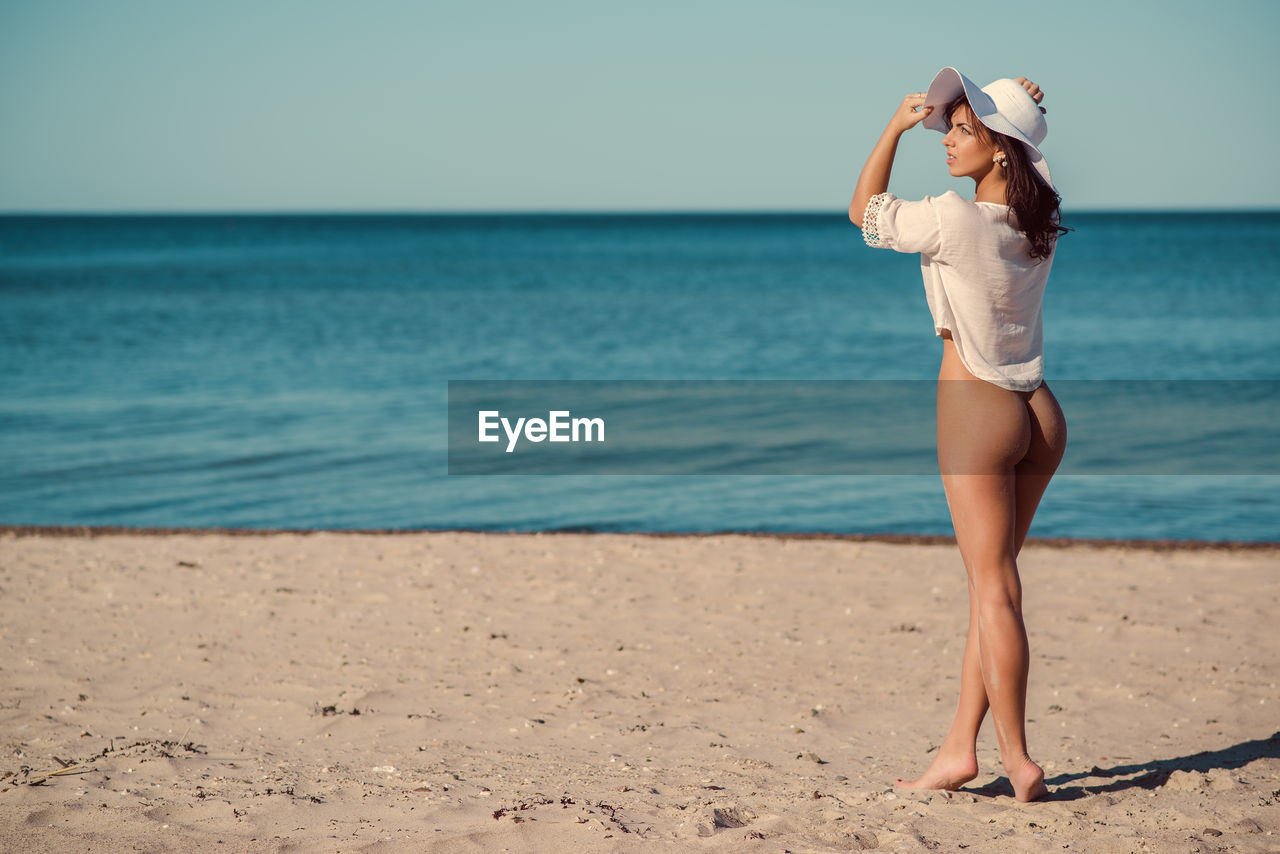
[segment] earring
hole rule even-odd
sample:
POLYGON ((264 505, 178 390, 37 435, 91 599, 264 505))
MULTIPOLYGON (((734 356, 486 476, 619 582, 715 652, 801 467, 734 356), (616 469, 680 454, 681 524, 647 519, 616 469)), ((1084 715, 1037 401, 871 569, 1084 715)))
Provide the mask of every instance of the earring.
POLYGON ((1002 168, 1007 168, 1007 157, 1001 153, 993 158, 994 162, 998 164, 1002 168))

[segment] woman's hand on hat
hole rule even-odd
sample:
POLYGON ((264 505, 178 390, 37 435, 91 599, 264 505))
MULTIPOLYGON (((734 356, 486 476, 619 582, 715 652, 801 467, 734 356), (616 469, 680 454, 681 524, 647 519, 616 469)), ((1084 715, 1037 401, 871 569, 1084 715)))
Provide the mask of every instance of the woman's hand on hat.
MULTIPOLYGON (((1038 85, 1024 77, 1019 77, 1014 80, 1021 85, 1031 96, 1036 103, 1040 104, 1044 97, 1044 93, 1038 85)), ((1040 107, 1041 113, 1048 113, 1044 107, 1040 107)))
POLYGON ((908 130, 925 119, 932 111, 934 107, 924 107, 926 93, 919 92, 906 95, 890 122, 890 127, 901 133, 908 130))

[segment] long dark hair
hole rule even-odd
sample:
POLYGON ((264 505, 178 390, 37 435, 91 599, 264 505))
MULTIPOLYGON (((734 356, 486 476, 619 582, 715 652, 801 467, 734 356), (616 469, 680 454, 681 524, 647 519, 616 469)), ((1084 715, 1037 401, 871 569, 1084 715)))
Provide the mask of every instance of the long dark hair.
MULTIPOLYGON (((1032 166, 1025 145, 1016 139, 992 130, 975 118, 971 124, 981 139, 997 147, 1006 157, 1008 166, 1004 168, 1006 179, 1006 202, 1010 209, 1011 221, 1026 237, 1030 244, 1030 256, 1034 259, 1047 258, 1052 252, 1058 236, 1071 230, 1061 225, 1060 195, 1043 181, 1032 166)), ((948 121, 958 107, 964 105, 972 115, 976 115, 963 95, 948 105, 946 114, 948 121)))

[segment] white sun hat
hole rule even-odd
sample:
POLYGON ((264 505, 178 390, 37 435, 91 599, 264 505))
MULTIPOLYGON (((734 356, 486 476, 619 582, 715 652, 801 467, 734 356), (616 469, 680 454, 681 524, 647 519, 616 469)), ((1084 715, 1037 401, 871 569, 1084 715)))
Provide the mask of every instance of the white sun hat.
POLYGON ((945 133, 950 129, 949 118, 945 113, 947 105, 963 94, 966 98, 977 119, 988 128, 1017 140, 1023 144, 1032 166, 1049 187, 1053 188, 1049 167, 1038 147, 1047 135, 1048 129, 1044 116, 1033 98, 1018 82, 1008 78, 997 80, 981 88, 953 67, 946 67, 936 74, 928 89, 924 106, 933 108, 931 114, 922 121, 925 127, 945 133))

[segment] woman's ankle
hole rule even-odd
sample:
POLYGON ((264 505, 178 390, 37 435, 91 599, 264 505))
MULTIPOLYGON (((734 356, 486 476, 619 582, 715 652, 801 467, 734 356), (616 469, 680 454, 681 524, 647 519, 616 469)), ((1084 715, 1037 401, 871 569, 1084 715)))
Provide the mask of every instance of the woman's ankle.
POLYGON ((938 749, 939 755, 958 756, 967 755, 976 757, 976 738, 960 737, 953 737, 948 734, 938 749))
POLYGON ((1014 773, 1019 771, 1028 763, 1036 764, 1028 752, 1024 751, 1015 757, 1012 762, 1002 759, 1002 764, 1006 773, 1014 773))

